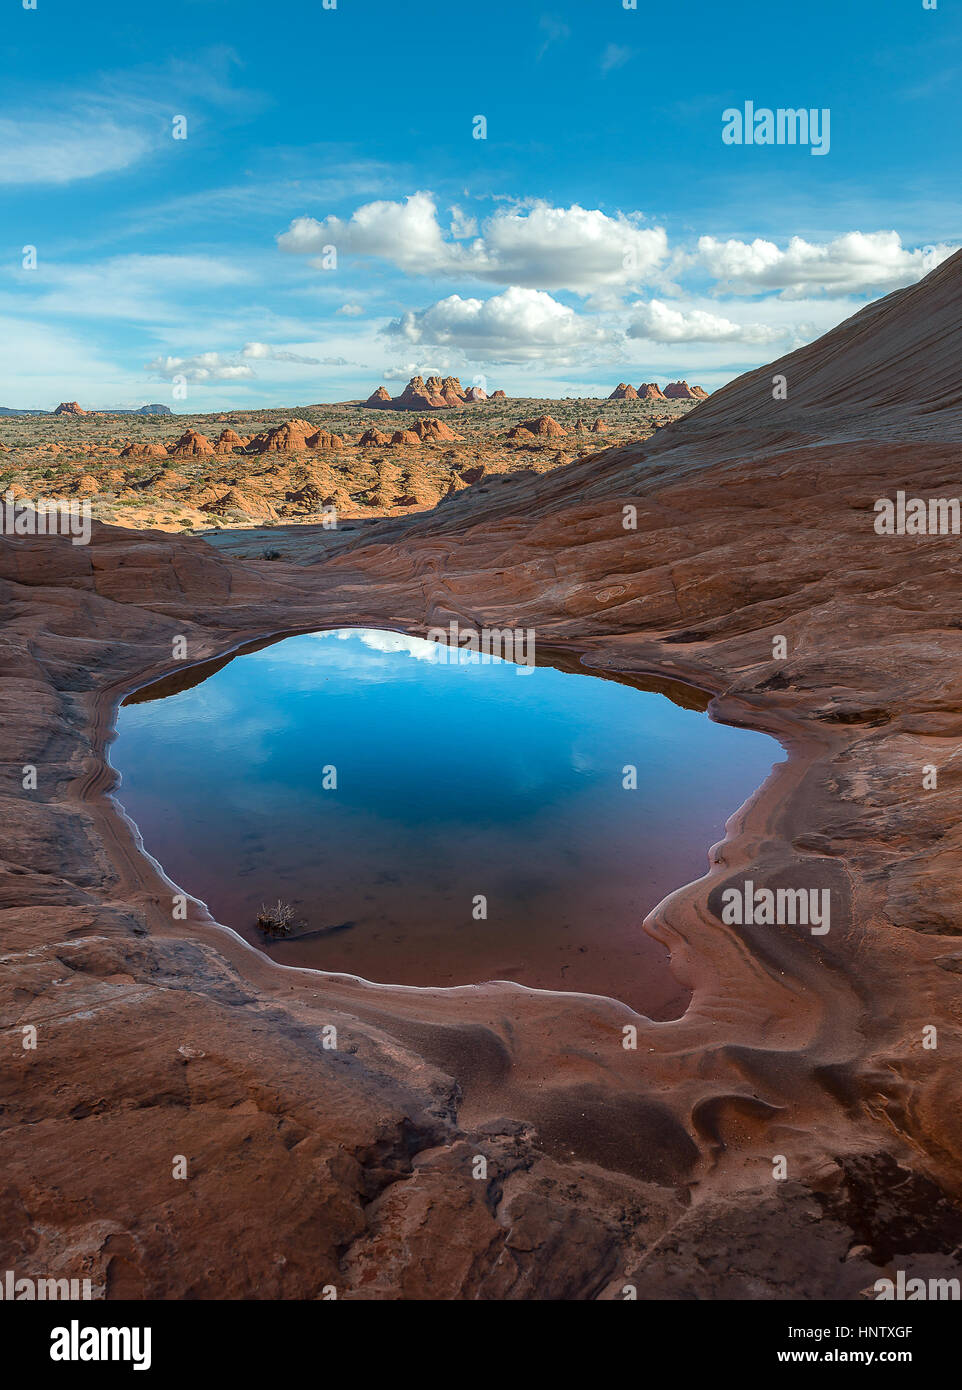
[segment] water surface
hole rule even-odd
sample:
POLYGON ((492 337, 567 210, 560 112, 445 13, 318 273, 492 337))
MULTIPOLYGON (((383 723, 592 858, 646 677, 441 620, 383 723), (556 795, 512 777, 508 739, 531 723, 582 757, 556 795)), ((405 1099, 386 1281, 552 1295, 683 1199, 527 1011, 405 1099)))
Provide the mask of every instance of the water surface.
POLYGON ((122 776, 117 798, 140 829, 145 846, 176 884, 207 904, 212 914, 282 963, 350 973, 383 983, 447 986, 507 978, 530 986, 610 994, 655 1018, 677 1016, 687 1002, 661 947, 641 931, 642 918, 665 894, 707 871, 707 848, 722 836, 725 820, 766 777, 778 747, 767 736, 712 723, 705 714, 628 685, 542 666, 526 671, 500 661, 439 660, 435 645, 392 632, 346 629, 284 639, 211 666, 214 673, 192 685, 170 680, 122 705, 110 760, 122 776), (270 942, 254 925, 261 904, 279 899, 293 903, 303 926, 296 937, 270 942), (624 788, 627 765, 637 767, 637 790, 624 788))

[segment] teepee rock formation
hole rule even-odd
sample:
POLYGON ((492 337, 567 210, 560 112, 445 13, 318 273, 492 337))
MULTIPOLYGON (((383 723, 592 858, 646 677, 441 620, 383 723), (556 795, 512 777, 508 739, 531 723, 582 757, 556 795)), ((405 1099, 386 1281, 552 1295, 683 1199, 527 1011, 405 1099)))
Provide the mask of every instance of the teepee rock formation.
POLYGON ((308 448, 307 438, 317 433, 316 427, 304 420, 295 418, 282 425, 269 429, 254 437, 248 446, 250 453, 291 452, 308 448))
POLYGON ((543 437, 565 437, 568 431, 550 416, 545 415, 540 417, 522 422, 507 432, 507 438, 543 437))
POLYGON ((656 382, 641 383, 638 389, 637 394, 640 399, 651 400, 664 400, 665 396, 656 382))
MULTIPOLYGON (((419 374, 411 378, 404 390, 399 396, 392 398, 384 386, 379 386, 364 404, 367 408, 418 411, 450 409, 460 409, 465 403, 486 400, 487 394, 479 387, 472 387, 465 391, 456 376, 442 377, 435 375, 424 380, 419 374)), ((504 392, 499 392, 494 394, 504 399, 504 392)))
POLYGON ((230 454, 236 448, 245 447, 248 441, 229 427, 224 427, 215 444, 215 454, 230 454))
POLYGON ((77 401, 60 403, 54 412, 55 415, 84 415, 89 413, 81 407, 77 401))
POLYGON ((206 437, 193 429, 188 429, 168 450, 168 456, 180 458, 213 455, 214 447, 206 437))
POLYGON ((637 399, 637 393, 631 385, 621 381, 608 398, 610 400, 630 400, 637 399))
POLYGON ((671 382, 666 385, 663 395, 665 399, 695 399, 697 398, 687 382, 683 381, 671 382))

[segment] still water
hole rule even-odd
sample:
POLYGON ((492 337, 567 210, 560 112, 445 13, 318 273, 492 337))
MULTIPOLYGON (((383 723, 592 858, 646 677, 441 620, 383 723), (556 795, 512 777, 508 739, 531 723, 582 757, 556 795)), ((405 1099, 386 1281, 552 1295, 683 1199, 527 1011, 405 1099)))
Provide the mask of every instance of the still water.
POLYGON ((170 878, 277 962, 353 974, 384 983, 445 987, 502 978, 537 987, 608 994, 655 1018, 677 1017, 688 999, 669 970, 666 951, 641 931, 642 918, 667 893, 707 871, 707 848, 722 836, 725 820, 766 777, 779 748, 768 736, 723 726, 659 694, 591 676, 443 652, 432 643, 385 630, 345 629, 287 638, 140 691, 120 708, 111 762, 121 775, 117 798, 170 878), (260 906, 280 899, 294 905, 297 935, 270 941, 255 925, 260 906), (637 788, 626 789, 627 767, 637 768, 637 788))

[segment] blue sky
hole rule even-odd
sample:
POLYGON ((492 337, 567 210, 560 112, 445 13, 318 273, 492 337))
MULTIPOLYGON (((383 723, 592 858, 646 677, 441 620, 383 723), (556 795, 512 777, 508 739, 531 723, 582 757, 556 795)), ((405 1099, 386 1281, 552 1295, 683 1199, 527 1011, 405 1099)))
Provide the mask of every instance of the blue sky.
POLYGON ((37 1, 35 11, 8 0, 0 16, 4 79, 0 100, 0 405, 47 408, 68 397, 92 408, 162 401, 183 412, 345 400, 435 369, 522 395, 600 394, 618 382, 685 378, 711 388, 822 333, 870 299, 916 280, 960 243, 962 25, 952 1, 809 0, 791 5, 690 3, 680 7, 609 0, 547 5, 490 0, 466 6, 369 0, 250 2, 246 0, 37 1), (754 107, 829 109, 830 145, 822 157, 804 145, 724 144, 723 112, 754 107), (478 115, 487 118, 487 139, 472 138, 478 115), (173 139, 175 116, 186 118, 186 139, 173 139))

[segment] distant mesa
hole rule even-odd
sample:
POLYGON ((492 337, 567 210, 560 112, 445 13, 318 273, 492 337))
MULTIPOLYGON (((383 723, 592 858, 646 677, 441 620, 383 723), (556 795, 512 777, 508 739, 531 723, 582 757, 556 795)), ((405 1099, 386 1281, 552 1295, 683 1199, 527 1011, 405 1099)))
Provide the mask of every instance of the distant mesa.
POLYGON ((611 400, 638 399, 638 394, 633 387, 629 384, 622 382, 615 389, 607 399, 611 400))
POLYGON ((84 415, 88 413, 75 401, 70 402, 61 402, 53 413, 56 415, 84 415))
MULTIPOLYGON (((482 402, 490 398, 481 387, 472 387, 465 391, 457 377, 430 376, 425 380, 419 375, 412 377, 400 395, 392 398, 383 384, 362 404, 368 409, 407 410, 420 412, 462 408, 467 403, 482 402)), ((503 392, 496 392, 490 399, 505 398, 503 392)))
POLYGON ((507 438, 545 437, 564 437, 568 431, 550 416, 545 415, 540 417, 522 422, 510 429, 507 433, 507 438))

